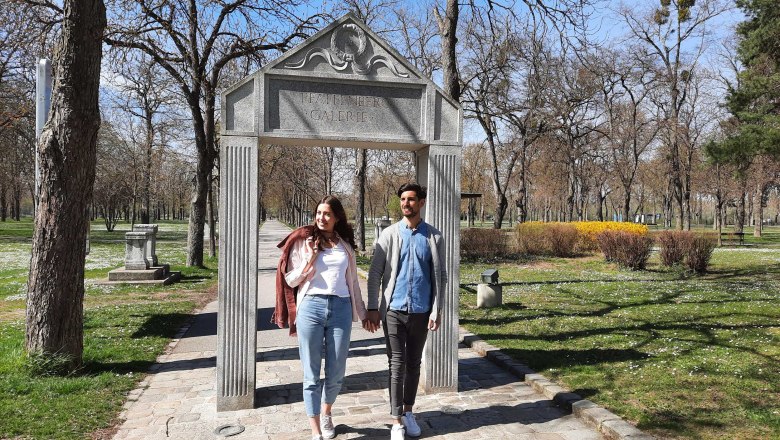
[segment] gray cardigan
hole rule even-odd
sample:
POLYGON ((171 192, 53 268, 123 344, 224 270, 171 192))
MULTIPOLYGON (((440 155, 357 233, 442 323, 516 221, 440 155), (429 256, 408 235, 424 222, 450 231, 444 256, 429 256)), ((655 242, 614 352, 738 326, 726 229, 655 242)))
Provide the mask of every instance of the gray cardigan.
MULTIPOLYGON (((401 239, 399 227, 400 221, 386 228, 375 243, 371 265, 369 271, 367 285, 368 300, 367 309, 378 309, 383 320, 395 286, 400 257, 401 239), (382 293, 380 305, 380 290, 382 293)), ((444 300, 444 293, 447 281, 446 269, 443 263, 444 253, 444 244, 441 232, 427 223, 428 241, 432 255, 433 267, 432 286, 433 298, 430 319, 437 320, 444 300)))

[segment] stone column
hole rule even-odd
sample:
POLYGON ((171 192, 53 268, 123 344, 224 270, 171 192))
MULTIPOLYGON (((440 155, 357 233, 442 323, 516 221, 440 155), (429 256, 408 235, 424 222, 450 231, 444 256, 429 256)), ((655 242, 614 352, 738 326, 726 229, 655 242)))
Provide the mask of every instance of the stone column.
POLYGON ((146 257, 152 267, 158 267, 158 258, 156 254, 156 237, 158 230, 158 224, 137 224, 133 226, 133 231, 142 232, 148 232, 146 247, 146 257))
POLYGON ((424 219, 442 232, 445 245, 444 266, 447 270, 447 285, 445 291, 445 299, 441 313, 441 328, 436 332, 429 332, 424 354, 421 376, 421 385, 426 393, 437 392, 457 391, 458 380, 459 297, 460 191, 461 147, 455 146, 433 145, 417 153, 418 182, 427 185, 428 191, 424 219))
POLYGON ((146 257, 147 232, 125 232, 126 245, 125 268, 127 270, 145 270, 149 268, 149 262, 146 257))
POLYGON ((253 408, 256 376, 256 335, 258 232, 258 140, 251 137, 223 136, 221 141, 219 227, 219 258, 217 376, 217 411, 228 411, 253 408))

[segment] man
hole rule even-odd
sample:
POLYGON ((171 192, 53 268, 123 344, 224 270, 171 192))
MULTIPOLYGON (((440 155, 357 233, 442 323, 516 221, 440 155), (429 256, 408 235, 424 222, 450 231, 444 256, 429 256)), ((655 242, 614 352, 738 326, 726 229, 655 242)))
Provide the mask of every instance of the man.
POLYGON ((381 319, 385 336, 389 366, 389 383, 391 414, 393 421, 390 440, 403 440, 405 435, 419 437, 422 431, 416 421, 413 411, 419 380, 422 354, 428 331, 436 331, 439 327, 446 280, 446 271, 443 265, 444 245, 440 231, 421 219, 421 211, 426 201, 426 190, 417 183, 406 183, 397 190, 404 219, 386 228, 376 241, 367 285, 368 291, 368 313, 364 326, 369 330, 377 328, 381 319))

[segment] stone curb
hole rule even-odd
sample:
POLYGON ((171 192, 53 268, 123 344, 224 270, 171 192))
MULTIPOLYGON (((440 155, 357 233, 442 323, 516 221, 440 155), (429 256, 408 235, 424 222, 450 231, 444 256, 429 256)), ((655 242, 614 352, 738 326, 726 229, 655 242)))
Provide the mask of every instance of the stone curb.
POLYGON ((495 347, 487 343, 461 327, 460 331, 461 341, 472 350, 496 364, 514 374, 527 383, 535 390, 552 400, 558 405, 571 411, 575 416, 596 429, 609 440, 655 440, 655 437, 645 433, 606 409, 566 389, 559 386, 531 369, 526 365, 518 362, 495 347))

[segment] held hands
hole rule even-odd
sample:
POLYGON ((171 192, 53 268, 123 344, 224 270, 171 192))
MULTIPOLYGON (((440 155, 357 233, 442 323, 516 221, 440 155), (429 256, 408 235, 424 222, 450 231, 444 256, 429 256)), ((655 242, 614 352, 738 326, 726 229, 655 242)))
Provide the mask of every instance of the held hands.
POLYGON ((440 325, 440 318, 438 318, 438 319, 434 321, 429 319, 428 328, 431 331, 436 331, 439 329, 440 325))
POLYGON ((378 311, 373 310, 371 311, 367 311, 366 318, 362 322, 363 328, 368 331, 372 333, 378 330, 380 325, 380 316, 378 311))
POLYGON ((374 333, 378 328, 378 324, 376 324, 367 318, 363 320, 362 321, 362 327, 366 330, 372 333, 374 333))

